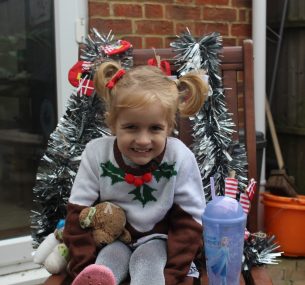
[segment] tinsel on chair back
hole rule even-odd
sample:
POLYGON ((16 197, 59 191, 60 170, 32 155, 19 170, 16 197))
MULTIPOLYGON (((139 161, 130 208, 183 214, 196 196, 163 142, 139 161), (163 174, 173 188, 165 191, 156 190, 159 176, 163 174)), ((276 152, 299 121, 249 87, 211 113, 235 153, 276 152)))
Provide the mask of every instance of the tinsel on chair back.
POLYGON ((237 178, 239 182, 239 189, 244 189, 247 184, 247 157, 244 145, 232 140, 232 136, 235 126, 226 106, 224 91, 220 68, 220 61, 219 57, 222 47, 222 39, 219 33, 210 33, 197 40, 193 37, 187 28, 187 31, 179 36, 175 41, 169 45, 178 53, 175 57, 175 63, 178 67, 178 76, 182 76, 190 71, 204 69, 209 77, 209 82, 212 92, 210 92, 208 99, 202 108, 195 116, 191 118, 193 131, 193 141, 192 150, 196 157, 201 172, 204 190, 207 201, 211 200, 210 181, 210 177, 214 176, 216 195, 224 195, 224 181, 228 174, 229 170, 235 170, 237 178))
POLYGON ((60 120, 56 128, 50 136, 45 152, 40 161, 36 177, 36 181, 33 191, 33 207, 31 217, 32 238, 34 242, 33 246, 37 247, 48 234, 54 231, 59 220, 65 218, 66 214, 66 206, 70 193, 79 165, 81 159, 81 155, 87 143, 91 140, 98 137, 110 135, 110 132, 104 122, 104 106, 94 90, 92 94, 82 93, 87 88, 83 86, 85 79, 92 80, 96 69, 103 61, 111 59, 119 61, 127 69, 133 65, 132 55, 132 46, 126 42, 122 43, 120 40, 115 40, 111 31, 106 35, 100 34, 96 29, 92 29, 91 33, 86 40, 81 51, 80 58, 86 62, 86 71, 89 75, 89 78, 80 78, 79 85, 72 93, 68 100, 65 113, 60 120), (124 50, 122 50, 123 43, 125 45, 124 50))
MULTIPOLYGON (((225 98, 225 90, 223 86, 220 66, 221 62, 219 58, 222 47, 222 41, 221 36, 217 33, 210 33, 197 40, 193 37, 187 28, 187 31, 178 37, 175 41, 171 43, 171 47, 176 51, 175 62, 178 68, 178 76, 182 76, 188 72, 195 70, 204 69, 209 77, 209 84, 212 90, 209 94, 207 101, 198 113, 190 119, 192 123, 193 133, 192 131, 193 139, 192 150, 196 157, 201 172, 205 196, 208 202, 211 200, 211 191, 210 178, 213 177, 216 195, 224 195, 225 185, 225 179, 228 175, 230 170, 234 170, 238 181, 238 188, 240 192, 245 189, 248 183, 247 172, 247 155, 245 145, 238 141, 234 141, 232 137, 234 131, 235 125, 227 108, 225 98)), ((244 260, 242 265, 242 269, 245 280, 249 281, 250 271, 253 265, 272 264, 278 263, 276 259, 282 253, 276 252, 278 245, 274 242, 274 237, 269 237, 265 234, 258 233, 254 233, 245 241, 244 248, 244 260)))

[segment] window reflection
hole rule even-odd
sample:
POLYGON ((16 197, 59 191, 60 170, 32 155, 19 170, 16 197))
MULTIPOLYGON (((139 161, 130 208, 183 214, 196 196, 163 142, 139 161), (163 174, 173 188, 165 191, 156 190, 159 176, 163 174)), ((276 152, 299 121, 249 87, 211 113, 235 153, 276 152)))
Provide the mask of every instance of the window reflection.
POLYGON ((56 104, 55 56, 53 4, 53 0, 0 0, 0 7, 0 215, 3 217, 0 222, 0 239, 22 235, 30 233, 30 211, 32 207, 32 189, 35 183, 35 178, 39 160, 44 151, 48 137, 55 127, 57 115, 56 104))

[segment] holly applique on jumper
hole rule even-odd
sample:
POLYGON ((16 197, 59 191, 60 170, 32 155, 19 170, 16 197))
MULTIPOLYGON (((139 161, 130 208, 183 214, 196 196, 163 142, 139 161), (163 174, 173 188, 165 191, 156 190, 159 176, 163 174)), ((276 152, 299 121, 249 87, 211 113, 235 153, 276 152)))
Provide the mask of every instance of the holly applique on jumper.
POLYGON ((169 164, 165 162, 159 165, 157 169, 151 173, 151 172, 144 173, 143 175, 137 176, 130 173, 127 173, 122 169, 115 166, 109 161, 100 164, 102 171, 101 177, 110 177, 112 185, 119 182, 125 182, 135 186, 135 189, 134 189, 128 193, 134 195, 133 200, 137 200, 142 203, 143 207, 150 201, 158 201, 153 195, 153 191, 154 192, 158 190, 153 188, 146 184, 151 183, 153 176, 158 183, 162 177, 168 179, 178 174, 174 168, 174 164, 169 164))

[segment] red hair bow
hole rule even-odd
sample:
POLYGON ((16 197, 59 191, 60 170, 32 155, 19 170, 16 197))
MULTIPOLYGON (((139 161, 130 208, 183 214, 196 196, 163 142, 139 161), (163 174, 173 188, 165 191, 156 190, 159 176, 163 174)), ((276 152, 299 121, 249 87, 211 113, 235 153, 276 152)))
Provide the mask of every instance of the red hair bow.
POLYGON ((150 58, 149 60, 148 58, 147 64, 152 66, 156 66, 160 68, 163 72, 164 73, 168 76, 172 76, 171 75, 170 63, 169 62, 165 60, 161 60, 160 62, 160 66, 158 66, 158 63, 156 59, 154 58, 150 58))
POLYGON ((117 71, 111 79, 107 82, 106 86, 108 89, 112 89, 115 85, 120 78, 121 80, 121 77, 127 72, 123 69, 121 69, 117 71))

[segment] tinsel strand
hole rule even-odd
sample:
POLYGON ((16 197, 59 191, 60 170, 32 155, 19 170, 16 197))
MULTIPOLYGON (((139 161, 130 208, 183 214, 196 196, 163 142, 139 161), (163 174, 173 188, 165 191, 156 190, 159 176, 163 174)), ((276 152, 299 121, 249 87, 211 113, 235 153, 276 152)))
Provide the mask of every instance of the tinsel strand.
MULTIPOLYGON (((80 81, 80 85, 72 94, 68 100, 66 110, 53 133, 51 133, 45 152, 40 161, 36 177, 36 183, 33 189, 33 199, 34 203, 31 218, 32 235, 34 242, 33 246, 37 247, 47 235, 55 230, 58 221, 65 218, 66 214, 66 206, 81 158, 81 155, 87 143, 91 140, 98 137, 110 135, 110 133, 104 122, 104 106, 95 92, 89 96, 82 95, 82 81, 80 81)), ((131 48, 121 53, 110 56, 104 52, 104 48, 112 45, 117 46, 119 41, 115 39, 111 31, 106 35, 100 34, 94 27, 86 40, 81 50, 81 59, 86 61, 86 66, 91 81, 98 65, 109 58, 120 61, 125 68, 130 68, 133 63, 131 52, 131 48)))
POLYGON ((239 188, 243 189, 248 181, 246 173, 247 160, 245 148, 242 144, 232 141, 232 136, 235 126, 226 106, 222 81, 220 74, 220 61, 219 57, 222 47, 222 39, 218 33, 212 33, 205 35, 197 41, 188 30, 178 37, 176 41, 172 42, 171 47, 178 53, 175 57, 175 63, 178 67, 178 76, 181 76, 191 71, 202 69, 206 71, 212 91, 206 102, 199 112, 194 117, 190 118, 193 125, 193 133, 194 141, 192 148, 198 162, 202 177, 205 194, 207 201, 211 200, 210 183, 210 176, 214 177, 216 191, 217 195, 223 195, 224 187, 224 180, 228 175, 229 168, 235 170, 237 178, 239 182, 239 188))

